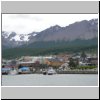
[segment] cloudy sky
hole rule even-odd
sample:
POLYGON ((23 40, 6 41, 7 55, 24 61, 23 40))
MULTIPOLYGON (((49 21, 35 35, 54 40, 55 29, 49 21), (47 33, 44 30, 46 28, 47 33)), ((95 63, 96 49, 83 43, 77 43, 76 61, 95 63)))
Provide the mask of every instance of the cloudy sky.
POLYGON ((27 34, 33 32, 39 32, 51 26, 58 25, 62 26, 63 27, 73 23, 77 21, 86 20, 90 20, 94 18, 98 18, 98 14, 2 14, 2 30, 5 31, 9 32, 13 31, 17 33, 18 34, 27 34))

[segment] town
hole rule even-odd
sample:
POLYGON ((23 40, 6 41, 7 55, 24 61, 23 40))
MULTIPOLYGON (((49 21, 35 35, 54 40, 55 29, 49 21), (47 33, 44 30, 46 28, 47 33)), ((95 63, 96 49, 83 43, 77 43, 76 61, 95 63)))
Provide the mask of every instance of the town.
POLYGON ((71 54, 67 53, 61 53, 56 55, 42 56, 23 56, 19 58, 9 60, 3 59, 2 60, 2 74, 15 74, 13 75, 18 74, 32 74, 36 73, 40 74, 47 70, 51 68, 55 70, 57 72, 55 73, 62 74, 68 74, 66 73, 71 74, 69 73, 73 74, 76 73, 76 74, 80 73, 79 74, 83 73, 81 74, 97 74, 98 72, 98 55, 94 54, 84 53, 86 52, 83 52, 79 53, 75 53, 71 54))

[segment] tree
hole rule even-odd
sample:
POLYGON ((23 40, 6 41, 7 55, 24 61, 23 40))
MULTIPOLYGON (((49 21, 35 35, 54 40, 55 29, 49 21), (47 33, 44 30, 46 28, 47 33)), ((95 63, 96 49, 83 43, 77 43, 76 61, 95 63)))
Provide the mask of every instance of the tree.
POLYGON ((77 66, 73 59, 71 58, 70 57, 69 63, 69 67, 74 68, 77 66))
POLYGON ((81 54, 82 61, 86 61, 85 60, 87 56, 85 52, 83 51, 81 54))

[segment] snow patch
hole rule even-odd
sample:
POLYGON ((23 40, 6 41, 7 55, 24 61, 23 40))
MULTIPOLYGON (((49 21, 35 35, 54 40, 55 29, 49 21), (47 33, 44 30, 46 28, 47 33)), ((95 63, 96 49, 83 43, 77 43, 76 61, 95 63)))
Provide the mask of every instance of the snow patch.
POLYGON ((10 40, 13 41, 11 40, 20 41, 29 41, 28 37, 30 37, 28 35, 18 34, 17 35, 11 38, 10 40), (22 39, 22 37, 23 37, 23 38, 22 39))
POLYGON ((11 33, 12 32, 3 32, 2 35, 3 37, 8 38, 11 33))
POLYGON ((21 41, 20 38, 20 37, 21 36, 17 35, 13 37, 9 40, 21 41))
POLYGON ((33 34, 33 36, 36 36, 38 34, 33 34))
POLYGON ((27 35, 25 35, 23 41, 29 41, 29 36, 27 35))

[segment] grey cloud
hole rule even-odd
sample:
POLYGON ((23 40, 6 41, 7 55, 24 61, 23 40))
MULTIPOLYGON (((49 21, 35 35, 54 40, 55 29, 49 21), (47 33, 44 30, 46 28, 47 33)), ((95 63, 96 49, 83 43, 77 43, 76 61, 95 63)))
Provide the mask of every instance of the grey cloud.
POLYGON ((43 19, 37 16, 34 16, 34 14, 29 15, 31 14, 13 14, 9 16, 9 18, 14 19, 25 19, 29 20, 42 21, 43 19))

